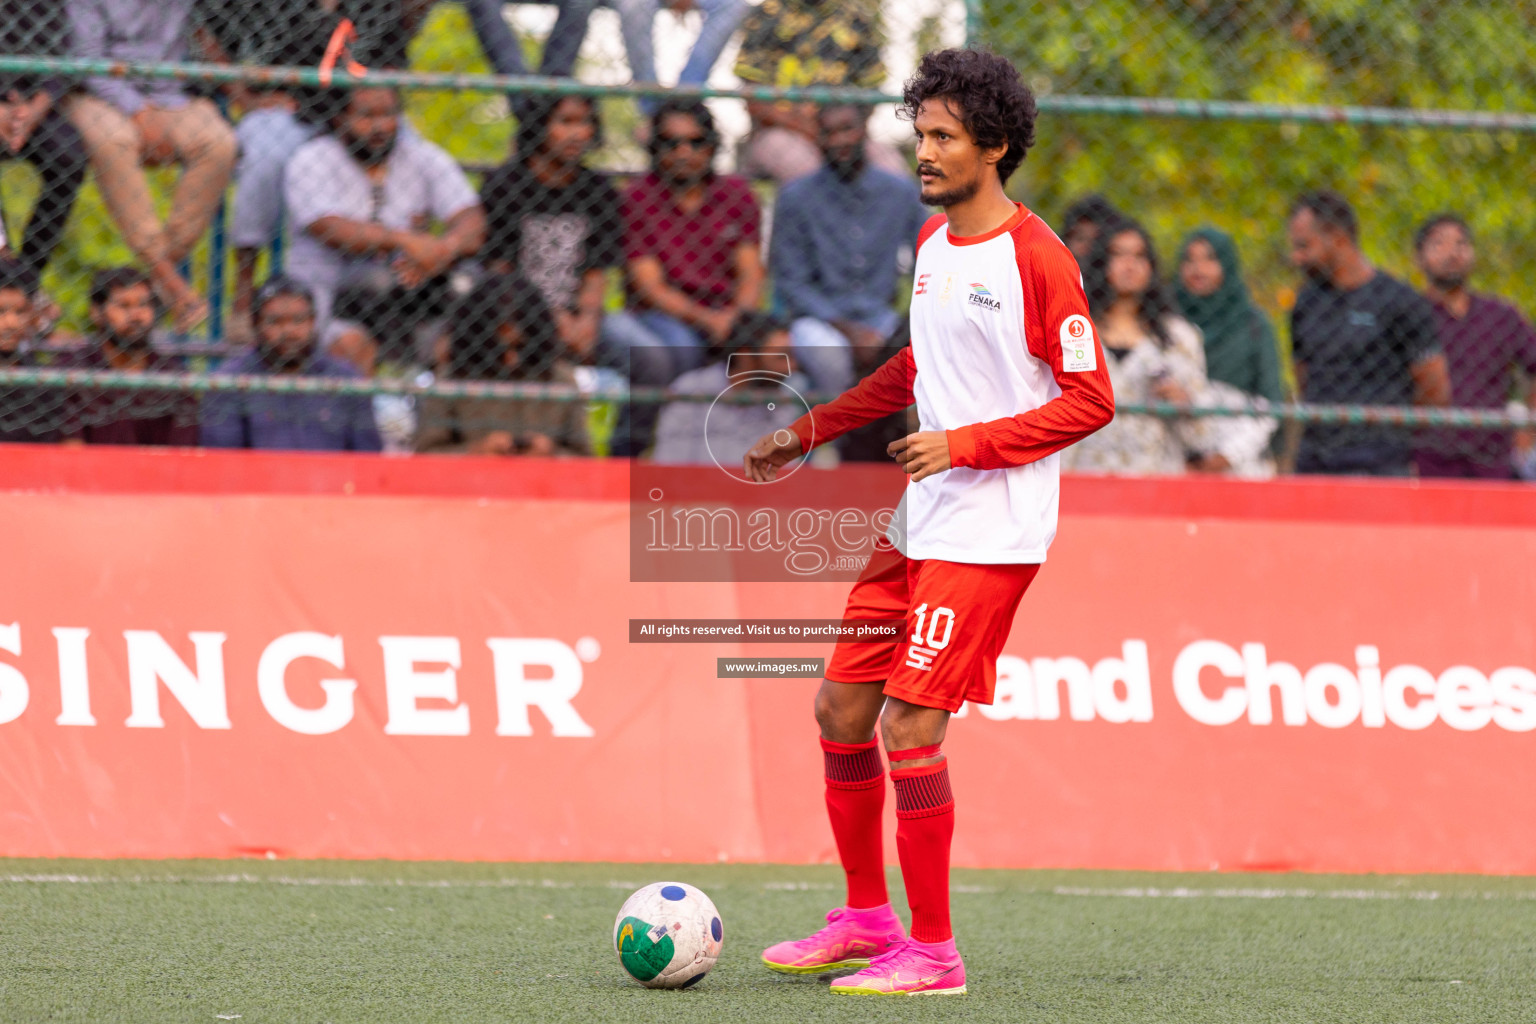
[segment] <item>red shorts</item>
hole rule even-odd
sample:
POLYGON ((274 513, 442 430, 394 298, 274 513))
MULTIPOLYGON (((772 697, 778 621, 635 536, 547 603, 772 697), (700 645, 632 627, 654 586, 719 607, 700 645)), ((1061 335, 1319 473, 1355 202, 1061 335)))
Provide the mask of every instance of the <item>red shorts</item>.
POLYGON ((825 673, 827 680, 846 683, 884 683, 884 694, 915 704, 957 712, 965 701, 991 705, 996 681, 996 662, 1010 630, 1020 600, 1038 572, 1039 564, 987 564, 959 563, 933 559, 914 561, 893 550, 877 551, 849 594, 844 619, 906 619, 904 639, 887 643, 838 643, 825 673))

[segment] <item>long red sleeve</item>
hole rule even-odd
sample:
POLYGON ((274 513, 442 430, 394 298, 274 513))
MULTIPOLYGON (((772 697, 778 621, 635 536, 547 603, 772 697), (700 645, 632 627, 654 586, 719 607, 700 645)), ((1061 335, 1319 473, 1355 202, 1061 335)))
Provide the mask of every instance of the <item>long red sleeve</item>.
POLYGON ((854 429, 892 413, 906 409, 914 402, 913 392, 916 370, 910 347, 905 347, 860 382, 830 402, 818 405, 791 425, 791 429, 800 437, 803 451, 808 452, 816 445, 824 444, 854 429))
POLYGON ((1061 394, 1038 408, 1018 415, 969 425, 947 431, 951 467, 999 469, 1038 461, 1075 443, 1109 423, 1114 416, 1114 400, 1105 355, 1089 313, 1078 267, 1069 252, 1048 230, 1015 233, 1014 237, 1026 299, 1026 335, 1031 353, 1050 365, 1061 394))

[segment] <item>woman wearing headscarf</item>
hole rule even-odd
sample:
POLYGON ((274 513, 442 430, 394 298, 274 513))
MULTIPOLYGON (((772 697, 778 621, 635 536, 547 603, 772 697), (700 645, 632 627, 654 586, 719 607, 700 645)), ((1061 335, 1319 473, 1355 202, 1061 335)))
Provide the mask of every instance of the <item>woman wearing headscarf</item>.
MULTIPOLYGON (((1276 338, 1269 318, 1254 302, 1242 275, 1236 246, 1230 235, 1207 225, 1189 234, 1181 246, 1175 298, 1180 311, 1203 334, 1206 369, 1211 386, 1199 404, 1241 409, 1255 401, 1279 403, 1283 398, 1276 338)), ((1227 471, 1246 476, 1268 476, 1274 471, 1266 450, 1277 424, 1269 417, 1212 417, 1210 430, 1218 442, 1215 454, 1196 467, 1212 471, 1227 471)))
POLYGON ((1175 297, 1180 311, 1203 333, 1208 378, 1229 384, 1246 394, 1276 402, 1283 401, 1276 337, 1269 318, 1253 301, 1243 277, 1235 244, 1230 235, 1209 226, 1190 233, 1182 243, 1175 297))

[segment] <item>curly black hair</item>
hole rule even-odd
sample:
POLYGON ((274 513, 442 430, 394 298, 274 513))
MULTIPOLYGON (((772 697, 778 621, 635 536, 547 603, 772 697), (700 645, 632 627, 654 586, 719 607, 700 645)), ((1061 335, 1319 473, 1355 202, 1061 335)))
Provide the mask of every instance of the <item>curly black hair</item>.
POLYGON ((1034 142, 1037 111, 1034 95, 1022 81, 1013 63, 991 52, 968 49, 945 49, 924 54, 916 73, 904 85, 902 106, 897 113, 905 120, 915 120, 920 107, 930 99, 943 98, 951 103, 977 146, 986 149, 1006 144, 1008 150, 996 166, 1000 179, 1005 185, 1034 142))
POLYGON ((1163 280, 1154 242, 1146 229, 1134 219, 1124 218, 1104 226, 1096 238, 1085 266, 1081 268, 1091 315, 1096 319, 1104 315, 1118 297, 1108 278, 1109 248, 1114 239, 1126 233, 1135 233, 1143 240, 1150 265, 1151 279, 1139 302, 1138 317, 1155 338, 1160 346, 1166 348, 1170 342, 1165 321, 1177 312, 1163 280))

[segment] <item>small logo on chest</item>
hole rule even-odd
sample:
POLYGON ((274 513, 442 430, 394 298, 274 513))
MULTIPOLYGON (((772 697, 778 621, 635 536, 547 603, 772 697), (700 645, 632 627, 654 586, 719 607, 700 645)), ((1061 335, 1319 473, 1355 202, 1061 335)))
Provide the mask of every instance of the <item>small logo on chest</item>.
POLYGON ((995 312, 1001 308, 1001 302, 988 290, 984 284, 977 282, 972 282, 969 286, 970 290, 967 300, 969 304, 995 312))

